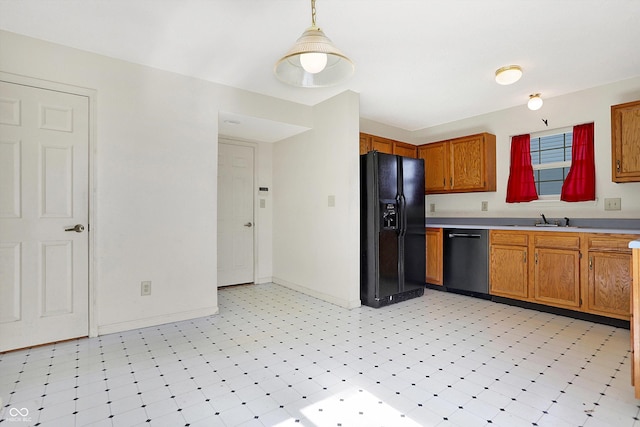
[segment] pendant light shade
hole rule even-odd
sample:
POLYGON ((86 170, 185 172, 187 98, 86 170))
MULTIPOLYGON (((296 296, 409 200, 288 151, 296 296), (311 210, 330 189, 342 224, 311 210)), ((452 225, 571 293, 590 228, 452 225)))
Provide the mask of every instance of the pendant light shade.
POLYGON ((543 103, 540 93, 535 93, 537 94, 531 94, 528 102, 527 105, 529 109, 534 111, 539 109, 542 107, 543 103))
POLYGON ((304 87, 322 87, 331 86, 339 83, 352 75, 354 71, 354 66, 350 59, 339 49, 333 45, 331 41, 315 23, 315 0, 312 0, 312 25, 302 35, 288 52, 275 64, 274 72, 278 79, 285 83, 295 86, 304 87))

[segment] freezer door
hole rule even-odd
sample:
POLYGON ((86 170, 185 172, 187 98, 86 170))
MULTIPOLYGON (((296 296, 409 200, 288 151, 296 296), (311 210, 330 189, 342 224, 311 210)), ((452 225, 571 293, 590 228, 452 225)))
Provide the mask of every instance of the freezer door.
POLYGON ((375 297, 382 299, 398 293, 400 289, 401 278, 399 272, 400 261, 399 257, 400 251, 398 238, 402 224, 400 198, 398 183, 401 178, 398 167, 398 157, 393 155, 377 153, 377 179, 378 195, 380 215, 380 220, 378 238, 378 261, 379 267, 378 288, 375 297), (393 223, 388 219, 395 217, 393 223), (395 212, 391 216, 390 211, 395 212))

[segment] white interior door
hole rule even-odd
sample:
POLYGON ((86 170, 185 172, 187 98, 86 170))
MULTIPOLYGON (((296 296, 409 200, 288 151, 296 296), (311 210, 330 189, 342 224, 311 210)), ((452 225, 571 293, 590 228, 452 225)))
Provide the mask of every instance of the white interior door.
POLYGON ((218 253, 218 286, 249 283, 254 281, 254 218, 254 151, 253 147, 220 142, 218 153, 218 253))
POLYGON ((0 81, 0 351, 14 349, 88 335, 88 229, 88 189, 89 105, 88 97, 0 81))

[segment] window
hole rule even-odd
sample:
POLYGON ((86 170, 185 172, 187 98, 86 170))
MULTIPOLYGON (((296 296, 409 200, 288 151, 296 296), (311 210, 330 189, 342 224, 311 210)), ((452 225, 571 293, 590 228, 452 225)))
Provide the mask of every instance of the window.
POLYGON ((564 132, 561 129, 559 134, 557 129, 554 134, 532 134, 530 140, 530 151, 536 189, 539 196, 557 196, 561 194, 562 186, 571 166, 573 131, 570 129, 564 132))

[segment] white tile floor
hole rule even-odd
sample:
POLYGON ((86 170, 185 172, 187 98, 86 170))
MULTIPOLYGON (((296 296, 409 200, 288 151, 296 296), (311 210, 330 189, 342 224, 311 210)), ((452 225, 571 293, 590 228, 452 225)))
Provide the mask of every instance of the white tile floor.
POLYGON ((426 289, 425 296, 379 309, 364 307, 350 311, 274 284, 225 288, 219 291, 220 315, 87 339, 82 339, 0 355, 0 422, 8 426, 355 426, 640 426, 640 401, 635 400, 629 382, 629 331, 453 294, 426 289))

